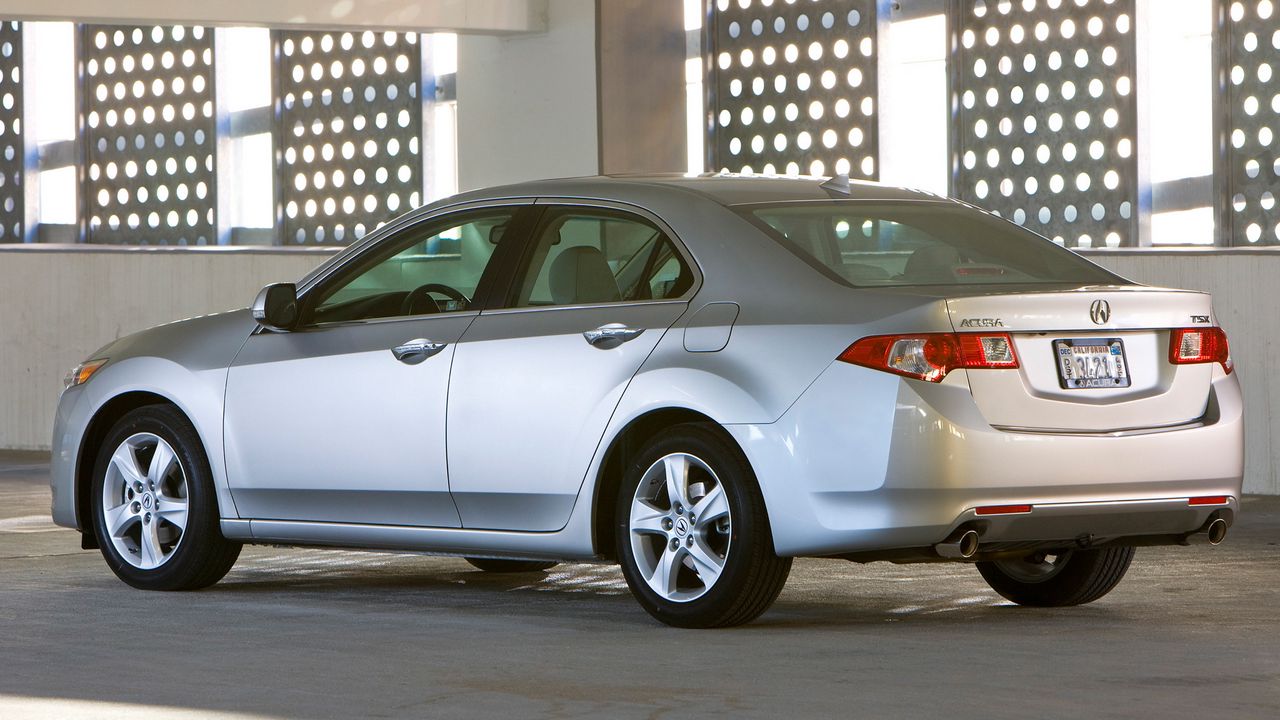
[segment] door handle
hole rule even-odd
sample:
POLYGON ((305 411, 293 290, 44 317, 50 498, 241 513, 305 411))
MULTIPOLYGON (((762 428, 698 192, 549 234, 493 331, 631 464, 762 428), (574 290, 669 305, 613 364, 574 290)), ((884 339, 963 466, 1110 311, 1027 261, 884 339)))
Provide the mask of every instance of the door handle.
POLYGON ((437 354, 445 348, 447 344, 434 342, 428 339, 421 338, 408 341, 398 346, 391 348, 391 352, 398 361, 408 364, 417 364, 437 354))
POLYGON ((619 323, 611 323, 583 332, 583 336, 590 345, 603 349, 608 349, 616 347, 639 336, 644 332, 644 328, 632 328, 619 323))

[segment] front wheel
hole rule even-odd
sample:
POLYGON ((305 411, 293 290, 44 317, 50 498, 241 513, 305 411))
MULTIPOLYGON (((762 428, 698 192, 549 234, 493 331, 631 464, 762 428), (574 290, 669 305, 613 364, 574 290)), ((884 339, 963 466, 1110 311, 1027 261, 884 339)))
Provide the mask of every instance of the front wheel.
POLYGON ((154 590, 192 590, 214 584, 228 572, 237 558, 242 545, 223 538, 219 526, 219 515, 208 461, 196 430, 182 414, 170 406, 144 406, 125 415, 109 432, 96 461, 91 495, 94 528, 102 554, 117 576, 132 587, 154 590))
POLYGON ((1063 607, 1090 603, 1104 596, 1118 585, 1125 575, 1135 553, 1134 547, 1110 547, 1092 550, 1067 550, 1040 552, 1022 558, 975 563, 977 568, 992 589, 1007 599, 1020 605, 1036 607, 1063 607))
POLYGON ((740 451, 712 427, 687 423, 662 432, 646 446, 626 472, 617 499, 615 536, 621 567, 627 583, 640 605, 656 619, 676 627, 701 628, 741 625, 756 618, 771 606, 785 584, 792 561, 776 555, 765 507, 752 470, 740 451))

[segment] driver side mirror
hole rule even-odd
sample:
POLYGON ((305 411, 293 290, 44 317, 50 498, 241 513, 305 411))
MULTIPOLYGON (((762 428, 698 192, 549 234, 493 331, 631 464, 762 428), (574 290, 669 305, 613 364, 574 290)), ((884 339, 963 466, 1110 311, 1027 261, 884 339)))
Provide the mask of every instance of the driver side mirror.
POLYGON ((263 327, 273 331, 289 331, 295 327, 299 319, 296 285, 292 283, 276 283, 264 287, 257 296, 252 307, 253 318, 263 327))

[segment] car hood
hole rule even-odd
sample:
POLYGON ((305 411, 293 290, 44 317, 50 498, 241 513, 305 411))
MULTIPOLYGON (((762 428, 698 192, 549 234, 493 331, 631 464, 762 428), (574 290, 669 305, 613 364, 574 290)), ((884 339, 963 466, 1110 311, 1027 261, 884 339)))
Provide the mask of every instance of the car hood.
POLYGON ((195 317, 149 328, 120 338, 108 344, 93 354, 92 358, 106 358, 113 363, 133 357, 157 357, 167 359, 194 370, 228 366, 257 325, 248 308, 195 317))

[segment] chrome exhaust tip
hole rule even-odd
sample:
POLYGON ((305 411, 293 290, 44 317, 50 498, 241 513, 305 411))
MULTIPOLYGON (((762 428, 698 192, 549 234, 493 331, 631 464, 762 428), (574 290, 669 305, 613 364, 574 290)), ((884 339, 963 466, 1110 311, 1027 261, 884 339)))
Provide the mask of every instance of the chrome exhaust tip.
POLYGON ((966 530, 953 539, 936 544, 934 548, 938 555, 945 558, 962 559, 967 559, 976 554, 979 544, 979 536, 976 530, 966 530))
POLYGON ((1219 545, 1225 538, 1228 527, 1226 521, 1221 518, 1215 518, 1207 527, 1206 532, 1208 540, 1211 545, 1219 545))

